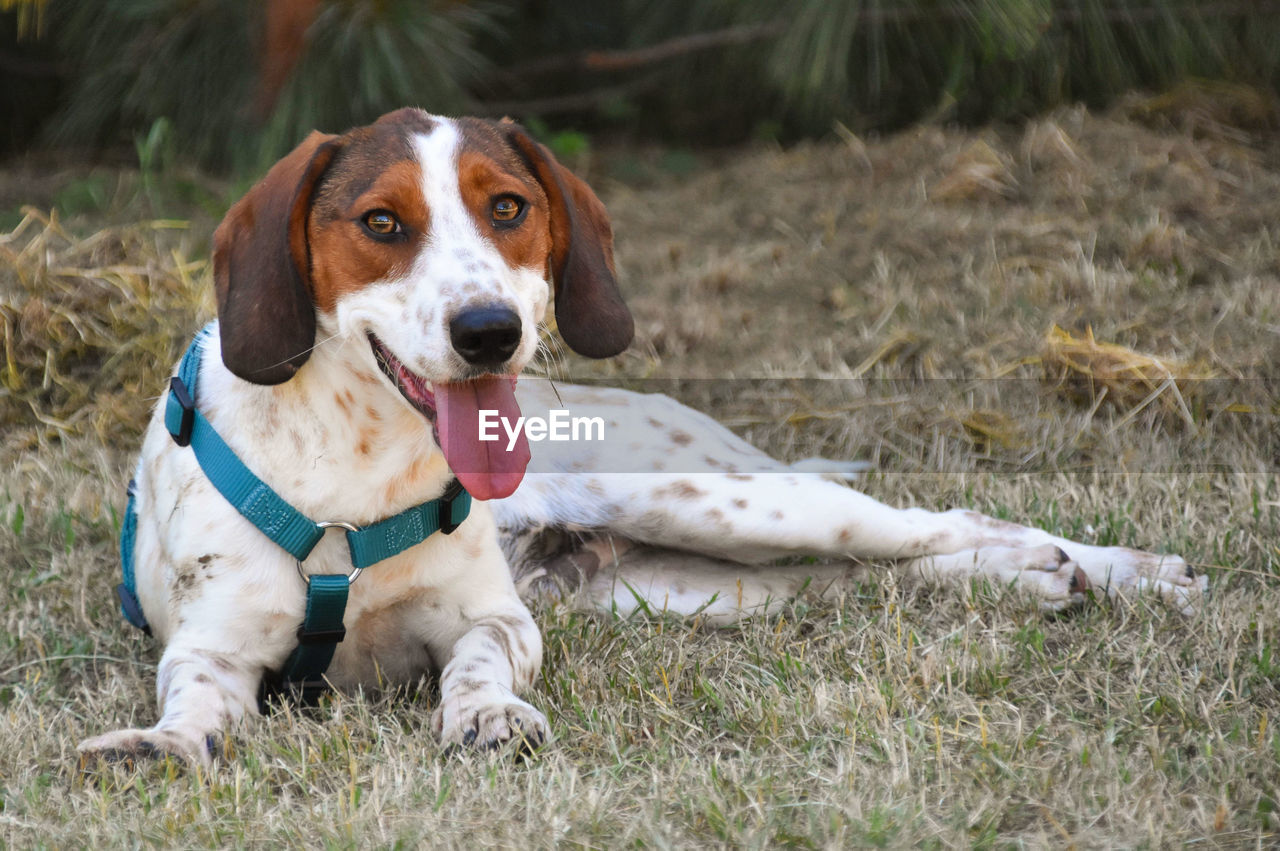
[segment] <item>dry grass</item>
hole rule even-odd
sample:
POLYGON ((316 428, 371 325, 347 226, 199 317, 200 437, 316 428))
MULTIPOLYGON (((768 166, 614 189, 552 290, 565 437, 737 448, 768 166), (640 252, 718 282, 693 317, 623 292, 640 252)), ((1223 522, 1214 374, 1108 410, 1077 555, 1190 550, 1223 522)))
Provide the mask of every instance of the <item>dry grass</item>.
POLYGON ((557 741, 531 761, 442 755, 426 729, 433 694, 341 695, 314 712, 276 714, 240 734, 213 776, 177 775, 164 764, 85 778, 74 772, 73 744, 88 734, 154 718, 154 647, 122 625, 113 604, 115 520, 149 396, 207 307, 208 271, 198 264, 206 234, 86 218, 69 226, 35 212, 0 245, 0 312, 5 326, 0 455, 0 560, 6 565, 0 662, 0 835, 8 845, 200 845, 665 846, 1247 846, 1272 844, 1280 827, 1280 615, 1280 404, 1280 153, 1252 126, 1223 111, 1179 121, 1178 101, 1135 101, 1109 117, 1068 109, 1019 128, 965 133, 926 127, 894 137, 740 153, 687 179, 625 184, 595 175, 617 222, 621 262, 641 333, 637 347, 614 364, 556 361, 551 372, 660 387, 696 400, 759 444, 793 459, 819 453, 876 461, 862 487, 892 504, 968 505, 1082 539, 1178 551, 1210 573, 1214 593, 1203 612, 1185 620, 1146 600, 1048 619, 1002 589, 978 588, 968 597, 877 582, 842 602, 798 601, 779 617, 720 631, 665 619, 622 621, 551 608, 540 613, 548 650, 536 701, 552 720, 557 741))

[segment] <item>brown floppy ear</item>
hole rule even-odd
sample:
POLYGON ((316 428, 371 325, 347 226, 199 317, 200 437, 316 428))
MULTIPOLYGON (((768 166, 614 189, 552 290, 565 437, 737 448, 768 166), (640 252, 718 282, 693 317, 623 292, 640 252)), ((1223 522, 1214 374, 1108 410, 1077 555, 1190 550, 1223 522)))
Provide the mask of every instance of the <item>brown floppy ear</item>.
POLYGON ((634 336, 634 321, 617 288, 612 252, 612 230, 606 210, 589 186, 558 163, 548 149, 535 141, 518 125, 504 122, 501 126, 507 139, 542 186, 550 205, 550 226, 552 241, 551 265, 555 289, 555 314, 560 335, 575 352, 593 358, 608 358, 627 349, 634 336))
POLYGON ((316 326, 315 309, 311 292, 306 225, 314 186, 338 148, 335 136, 314 132, 295 149, 281 160, 230 209, 214 234, 213 263, 223 362, 236 376, 257 384, 279 384, 291 378, 306 361, 313 346, 316 326))

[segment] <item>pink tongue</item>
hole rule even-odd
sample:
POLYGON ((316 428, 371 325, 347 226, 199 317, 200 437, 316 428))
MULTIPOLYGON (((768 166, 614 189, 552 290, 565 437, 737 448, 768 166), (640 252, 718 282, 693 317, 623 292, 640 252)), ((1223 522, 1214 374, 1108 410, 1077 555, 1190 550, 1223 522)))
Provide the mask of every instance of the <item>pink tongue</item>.
POLYGON ((456 477, 474 498, 484 500, 503 498, 513 493, 521 482, 530 459, 530 451, 523 427, 519 431, 515 443, 508 452, 510 437, 503 421, 515 429, 520 413, 514 394, 515 377, 491 376, 464 382, 437 384, 434 389, 439 437, 445 458, 456 477), (480 441, 480 414, 481 410, 496 412, 487 416, 489 436, 498 435, 496 440, 480 441))

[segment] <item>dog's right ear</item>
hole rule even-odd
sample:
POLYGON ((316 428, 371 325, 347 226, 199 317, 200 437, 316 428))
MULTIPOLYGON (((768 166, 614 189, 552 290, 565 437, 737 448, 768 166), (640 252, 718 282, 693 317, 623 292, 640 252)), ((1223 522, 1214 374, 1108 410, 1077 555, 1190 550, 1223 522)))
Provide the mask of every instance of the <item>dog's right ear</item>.
POLYGON ((223 361, 229 370, 244 380, 260 384, 279 384, 291 378, 307 359, 314 344, 316 322, 310 275, 306 226, 314 187, 339 148, 337 137, 313 131, 301 144, 279 162, 230 209, 214 234, 213 265, 223 361))

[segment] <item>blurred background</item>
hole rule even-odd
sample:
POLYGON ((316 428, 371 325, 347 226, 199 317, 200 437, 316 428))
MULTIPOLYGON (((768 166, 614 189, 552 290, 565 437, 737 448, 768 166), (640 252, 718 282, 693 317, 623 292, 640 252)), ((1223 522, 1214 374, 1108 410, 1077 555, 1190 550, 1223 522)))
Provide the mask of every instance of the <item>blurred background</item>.
POLYGON ((335 133, 403 105, 419 105, 436 112, 516 117, 570 155, 594 138, 709 146, 824 136, 839 126, 858 134, 889 131, 920 121, 974 124, 1036 115, 1065 102, 1099 107, 1131 89, 1166 90, 1192 79, 1237 85, 1218 92, 1252 124, 1275 122, 1274 92, 1280 81, 1280 3, 1267 0, 533 0, 0 0, 0 155, 69 147, 97 157, 175 158, 219 173, 258 172, 315 127, 335 133))

